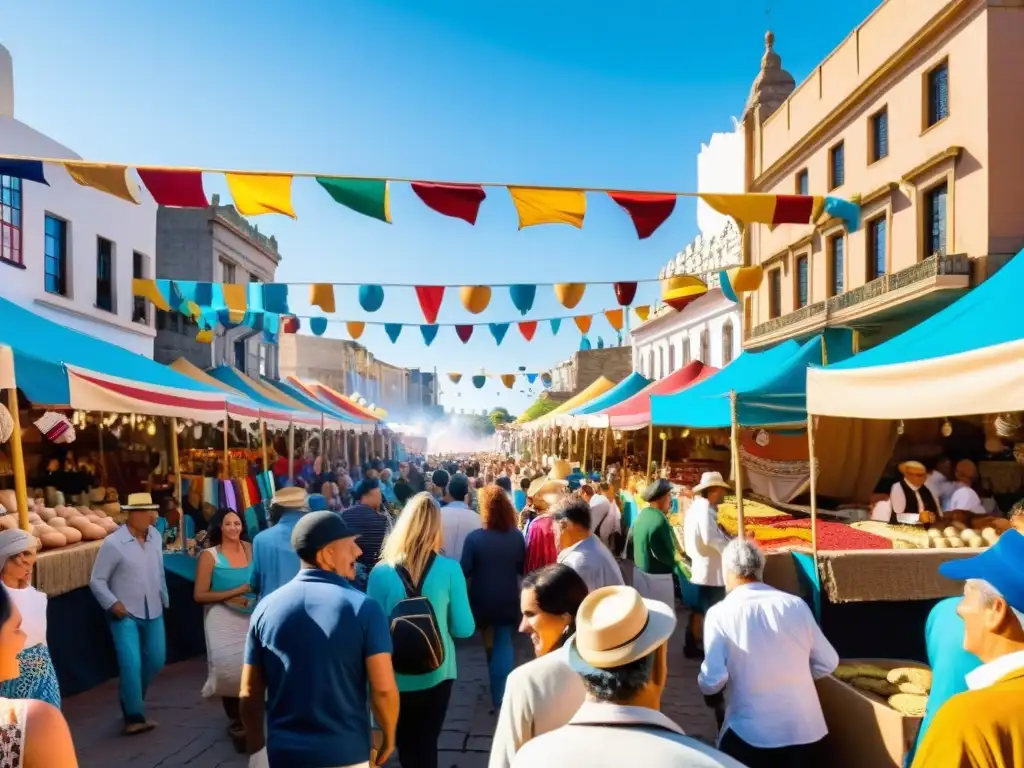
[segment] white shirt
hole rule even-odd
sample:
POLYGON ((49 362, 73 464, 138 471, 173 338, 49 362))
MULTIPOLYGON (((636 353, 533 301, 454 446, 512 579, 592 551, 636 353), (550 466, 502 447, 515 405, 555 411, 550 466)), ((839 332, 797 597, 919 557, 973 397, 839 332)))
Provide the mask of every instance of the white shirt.
POLYGON ((709 586, 724 586, 724 578, 722 570, 722 552, 730 540, 718 527, 717 518, 717 510, 713 510, 705 497, 697 497, 691 504, 685 513, 684 524, 684 549, 691 562, 691 583, 709 586))
POLYGON ((459 562, 461 558, 465 540, 469 533, 482 527, 480 516, 471 510, 464 502, 454 501, 441 508, 442 528, 442 548, 445 556, 459 562))
POLYGON ((804 600, 761 583, 739 586, 706 613, 704 628, 705 657, 698 678, 698 685, 705 695, 716 694, 729 684, 728 704, 722 731, 730 730, 753 747, 772 748, 814 743, 825 737, 828 731, 818 697, 814 681, 833 672, 839 663, 838 655, 821 631, 804 600))
POLYGON ((590 503, 591 509, 591 532, 596 534, 607 547, 612 535, 621 529, 621 513, 618 506, 600 494, 595 494, 590 503))
POLYGON ((943 509, 949 497, 955 489, 956 484, 940 472, 934 469, 927 477, 925 484, 932 493, 940 507, 943 509))
MULTIPOLYGON (((892 485, 889 498, 892 512, 895 512, 898 523, 905 524, 915 524, 919 522, 919 514, 906 513, 907 505, 906 495, 900 482, 897 482, 892 485)), ((908 484, 916 498, 918 510, 925 510, 925 504, 919 490, 914 488, 908 484)), ((936 503, 938 504, 938 498, 936 495, 936 503)), ((888 522, 888 517, 884 522, 888 522)))
POLYGON ((27 648, 37 645, 47 645, 46 633, 47 629, 47 621, 46 616, 48 599, 45 593, 39 591, 31 585, 24 588, 17 588, 5 587, 13 603, 17 605, 22 617, 21 628, 27 636, 23 647, 27 648))
POLYGON ((1024 668, 1024 651, 1012 652, 980 666, 965 676, 965 682, 970 690, 977 690, 989 687, 1008 675, 1024 668))
POLYGON ((575 544, 559 552, 557 556, 557 562, 564 564, 577 572, 586 584, 590 592, 606 586, 623 585, 622 573, 617 561, 604 544, 594 535, 590 535, 575 544))
POLYGON ((946 505, 943 511, 964 510, 972 512, 974 514, 983 515, 987 514, 979 496, 971 487, 960 483, 955 483, 955 489, 950 496, 946 505))

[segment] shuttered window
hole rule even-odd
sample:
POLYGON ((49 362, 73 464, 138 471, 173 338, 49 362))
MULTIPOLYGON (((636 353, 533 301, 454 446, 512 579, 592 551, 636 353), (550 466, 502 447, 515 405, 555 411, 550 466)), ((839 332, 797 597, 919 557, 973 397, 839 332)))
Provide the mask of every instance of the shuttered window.
POLYGON ((871 152, 870 161, 875 162, 888 156, 889 152, 888 141, 888 128, 887 109, 883 109, 871 117, 871 152))
POLYGON ((946 118, 949 114, 948 62, 943 62, 927 74, 927 126, 931 126, 946 118))

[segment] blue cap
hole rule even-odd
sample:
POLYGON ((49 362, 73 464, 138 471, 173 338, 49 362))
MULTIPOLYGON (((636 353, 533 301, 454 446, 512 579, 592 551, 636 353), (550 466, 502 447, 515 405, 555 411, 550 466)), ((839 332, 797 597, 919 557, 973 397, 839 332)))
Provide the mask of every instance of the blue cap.
POLYGON ((1002 534, 993 546, 974 557, 949 561, 939 566, 939 572, 948 579, 963 580, 973 579, 984 580, 997 590, 1011 607, 1019 611, 1024 611, 1024 535, 1015 530, 1009 530, 1002 534))

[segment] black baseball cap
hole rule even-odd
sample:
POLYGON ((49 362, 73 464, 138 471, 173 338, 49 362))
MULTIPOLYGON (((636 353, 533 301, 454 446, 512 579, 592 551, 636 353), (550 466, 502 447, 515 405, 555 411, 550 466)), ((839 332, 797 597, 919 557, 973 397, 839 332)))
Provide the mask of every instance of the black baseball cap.
POLYGON ((646 487, 643 494, 643 499, 649 503, 652 503, 670 493, 672 489, 672 485, 668 480, 661 478, 646 487))
POLYGON ((316 553, 328 545, 340 539, 355 537, 359 534, 347 526, 341 516, 332 511, 319 511, 307 513, 301 517, 294 527, 291 538, 291 545, 302 561, 314 564, 316 553))

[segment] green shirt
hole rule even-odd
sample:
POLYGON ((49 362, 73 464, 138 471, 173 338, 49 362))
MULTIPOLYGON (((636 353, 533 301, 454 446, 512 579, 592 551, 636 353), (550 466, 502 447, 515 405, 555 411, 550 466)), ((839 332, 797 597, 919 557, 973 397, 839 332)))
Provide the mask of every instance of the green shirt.
POLYGON ((666 516, 658 509, 649 506, 642 509, 637 516, 633 526, 634 562, 639 569, 650 574, 673 574, 676 567, 676 546, 671 526, 666 516))

